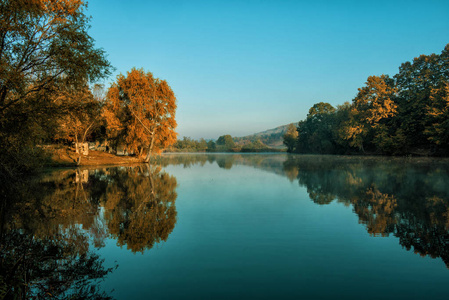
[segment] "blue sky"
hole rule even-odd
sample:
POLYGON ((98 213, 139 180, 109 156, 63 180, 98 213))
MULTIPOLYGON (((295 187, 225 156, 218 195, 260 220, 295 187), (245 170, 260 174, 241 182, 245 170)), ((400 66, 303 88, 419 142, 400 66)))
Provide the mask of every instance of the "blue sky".
POLYGON ((242 136, 304 119, 310 107, 317 102, 328 102, 335 106, 352 100, 369 75, 396 74, 400 64, 422 54, 439 53, 449 41, 449 1, 393 1, 268 1, 262 0, 190 1, 90 0, 87 14, 92 16, 90 34, 106 52, 116 71, 106 84, 114 81, 117 74, 127 72, 133 67, 142 68, 167 81, 174 91, 178 102, 177 117, 179 137, 216 138, 221 135, 242 136))

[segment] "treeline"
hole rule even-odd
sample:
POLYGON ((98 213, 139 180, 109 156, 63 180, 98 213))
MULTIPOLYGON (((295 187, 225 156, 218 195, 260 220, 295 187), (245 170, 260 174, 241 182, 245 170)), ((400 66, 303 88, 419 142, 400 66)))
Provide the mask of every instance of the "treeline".
POLYGON ((233 138, 236 143, 243 145, 253 143, 260 143, 269 146, 279 145, 279 143, 282 143, 282 139, 284 134, 284 132, 280 131, 276 132, 267 134, 254 135, 243 137, 235 137, 233 138))
MULTIPOLYGON (((107 140, 104 146, 114 150, 120 147, 127 151, 140 156, 147 161, 152 153, 159 152, 176 141, 175 126, 176 98, 168 83, 140 69, 133 69, 125 75, 120 74, 112 85, 107 89, 96 83, 107 78, 113 70, 104 50, 95 47, 94 40, 88 33, 90 17, 84 14, 87 4, 81 1, 55 1, 51 0, 31 1, 19 1, 7 0, 0 2, 0 180, 17 177, 35 170, 44 164, 48 155, 46 144, 61 143, 78 145, 88 140, 92 141, 107 140)), ((78 155, 78 164, 82 156, 78 155)))
POLYGON ((222 135, 215 141, 211 140, 207 141, 203 139, 195 140, 189 137, 183 137, 183 139, 176 141, 171 147, 167 148, 166 152, 270 152, 279 151, 278 149, 274 149, 269 147, 262 142, 258 139, 251 141, 246 140, 242 141, 237 138, 234 138, 230 135, 222 135))
POLYGON ((449 148, 449 43, 440 54, 422 55, 416 58, 411 62, 405 62, 399 68, 399 72, 392 77, 385 75, 368 77, 366 85, 358 89, 358 93, 351 103, 347 102, 335 108, 328 103, 321 102, 314 105, 310 109, 306 119, 299 122, 298 128, 291 128, 284 136, 284 143, 287 147, 289 152, 304 153, 335 154, 363 154, 402 155, 408 154, 417 155, 424 155, 447 156, 449 148))

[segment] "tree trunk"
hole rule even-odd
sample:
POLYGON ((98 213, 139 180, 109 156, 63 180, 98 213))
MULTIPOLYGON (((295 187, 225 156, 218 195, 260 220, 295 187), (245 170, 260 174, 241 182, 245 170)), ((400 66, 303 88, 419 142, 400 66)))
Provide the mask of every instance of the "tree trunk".
POLYGON ((81 163, 81 155, 82 155, 78 145, 78 137, 76 132, 75 135, 75 148, 76 152, 78 155, 76 162, 76 163, 78 167, 81 163))
POLYGON ((149 163, 150 161, 151 156, 154 143, 154 130, 155 132, 154 128, 153 131, 151 133, 151 140, 147 155, 145 159, 145 163, 149 163))
POLYGON ((143 147, 140 147, 139 156, 139 158, 142 158, 143 153, 144 149, 143 147))

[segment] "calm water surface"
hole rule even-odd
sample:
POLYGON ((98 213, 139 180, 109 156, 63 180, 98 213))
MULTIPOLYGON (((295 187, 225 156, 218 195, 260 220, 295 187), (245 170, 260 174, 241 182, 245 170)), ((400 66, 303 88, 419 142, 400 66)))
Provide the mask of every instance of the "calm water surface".
MULTIPOLYGON (((449 161, 442 159, 369 158, 272 154, 177 154, 163 155, 155 165, 147 166, 50 171, 37 181, 22 188, 17 204, 8 206, 3 227, 3 251, 17 260, 18 250, 23 243, 14 241, 18 236, 31 236, 33 241, 46 245, 47 241, 69 247, 74 261, 90 252, 102 267, 113 269, 94 278, 104 278, 96 288, 117 299, 423 299, 447 299, 449 288, 449 161)), ((41 278, 36 275, 35 282, 46 282, 41 278)))

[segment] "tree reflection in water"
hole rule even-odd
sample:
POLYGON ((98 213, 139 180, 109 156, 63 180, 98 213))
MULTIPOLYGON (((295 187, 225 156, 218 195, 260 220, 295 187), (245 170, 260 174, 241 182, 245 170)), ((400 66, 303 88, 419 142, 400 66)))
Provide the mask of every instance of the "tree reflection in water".
MULTIPOLYGON (((118 169, 114 169, 108 172, 107 179, 109 183, 101 200, 101 202, 105 210, 104 217, 111 235, 117 239, 117 243, 121 246, 125 245, 134 252, 147 250, 152 248, 154 244, 162 241, 166 241, 169 235, 173 231, 176 221, 176 211, 175 202, 177 195, 175 190, 177 185, 176 179, 158 168, 151 169, 149 166, 140 166, 135 168, 131 168, 124 172, 118 169)), ((95 178, 103 178, 102 174, 96 174, 95 178)))
POLYGON ((447 160, 415 159, 411 160, 401 159, 363 158, 328 156, 311 156, 299 155, 289 157, 284 163, 284 171, 287 176, 297 172, 297 178, 300 185, 306 187, 310 198, 316 203, 321 205, 330 203, 335 200, 348 206, 352 205, 354 212, 359 216, 359 222, 365 225, 368 233, 374 236, 388 236, 392 234, 399 238, 400 244, 408 250, 413 248, 414 252, 424 256, 428 255, 433 258, 440 257, 449 269, 449 189, 449 164, 447 160))
POLYGON ((324 205, 337 201, 351 207, 358 216, 360 223, 364 224, 368 233, 374 236, 387 236, 391 234, 399 238, 400 244, 408 250, 412 249, 422 256, 441 257, 449 268, 449 188, 449 161, 445 159, 365 157, 310 155, 291 155, 279 154, 201 154, 195 155, 169 154, 157 158, 160 165, 182 165, 187 168, 196 164, 203 165, 207 162, 211 164, 216 163, 220 168, 231 169, 233 165, 243 165, 260 169, 285 176, 291 181, 297 180, 300 186, 305 187, 311 200, 318 205, 324 205))
POLYGON ((0 186, 3 198, 1 203, 0 268, 0 298, 21 298, 26 299, 36 297, 62 299, 105 299, 110 298, 98 288, 98 282, 113 270, 103 266, 103 260, 89 250, 90 245, 102 247, 106 238, 110 237, 115 238, 119 246, 125 246, 133 252, 142 252, 152 248, 155 244, 166 240, 174 228, 177 214, 175 204, 177 183, 175 178, 153 166, 146 165, 133 167, 109 168, 98 170, 71 170, 59 171, 47 174, 42 178, 26 181, 2 182, 0 186))

